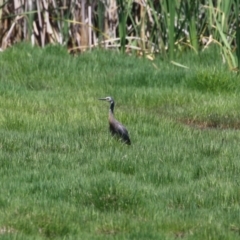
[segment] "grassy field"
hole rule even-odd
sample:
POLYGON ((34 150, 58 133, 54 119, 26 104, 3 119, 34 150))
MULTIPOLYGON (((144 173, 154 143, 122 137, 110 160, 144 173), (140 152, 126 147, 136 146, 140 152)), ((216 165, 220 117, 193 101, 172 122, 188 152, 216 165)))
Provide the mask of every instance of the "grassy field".
POLYGON ((158 59, 153 63, 147 60, 121 55, 117 53, 96 51, 75 57, 68 55, 63 48, 50 46, 43 49, 32 48, 22 43, 0 54, 0 239, 155 239, 239 239, 240 231, 240 135, 240 77, 228 70, 221 62, 221 57, 216 50, 211 49, 197 56, 188 54, 179 57, 178 62, 190 68, 184 69, 158 59), (115 117, 127 127, 132 143, 130 147, 112 138, 108 130, 108 103, 96 100, 111 95, 116 100, 115 117))

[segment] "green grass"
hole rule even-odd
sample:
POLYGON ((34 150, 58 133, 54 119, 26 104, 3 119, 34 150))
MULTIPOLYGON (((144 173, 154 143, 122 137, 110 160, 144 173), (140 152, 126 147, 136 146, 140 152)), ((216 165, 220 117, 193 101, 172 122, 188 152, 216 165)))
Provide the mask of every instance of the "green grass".
POLYGON ((154 63, 158 68, 154 67, 150 61, 122 55, 115 52, 107 52, 95 51, 75 57, 68 55, 63 48, 50 46, 44 49, 32 48, 25 44, 20 44, 0 54, 0 235, 0 239, 185 239, 239 239, 240 229, 240 177, 240 136, 239 132, 240 120, 240 77, 228 71, 226 66, 222 65, 220 55, 212 48, 199 56, 188 54, 179 57, 178 62, 190 67, 188 71, 157 59, 154 63), (132 143, 130 147, 110 137, 107 124, 108 104, 96 99, 111 95, 116 99, 115 117, 128 128, 132 143))

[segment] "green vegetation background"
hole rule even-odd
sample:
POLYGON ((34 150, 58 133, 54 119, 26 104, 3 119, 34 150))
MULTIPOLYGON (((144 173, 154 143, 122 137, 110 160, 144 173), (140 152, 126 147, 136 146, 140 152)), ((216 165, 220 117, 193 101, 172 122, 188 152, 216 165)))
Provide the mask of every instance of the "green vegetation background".
POLYGON ((180 63, 186 65, 189 69, 180 68, 160 59, 153 62, 108 51, 98 51, 88 52, 76 57, 68 55, 64 48, 50 45, 44 49, 33 48, 25 44, 19 44, 0 54, 0 239, 195 239, 239 239, 240 229, 240 194, 239 187, 240 181, 239 140, 240 78, 223 64, 217 49, 210 49, 198 55, 185 54, 176 60, 180 63), (132 145, 129 147, 112 138, 108 131, 108 104, 96 99, 112 95, 116 102, 115 117, 126 126, 130 134, 132 145))

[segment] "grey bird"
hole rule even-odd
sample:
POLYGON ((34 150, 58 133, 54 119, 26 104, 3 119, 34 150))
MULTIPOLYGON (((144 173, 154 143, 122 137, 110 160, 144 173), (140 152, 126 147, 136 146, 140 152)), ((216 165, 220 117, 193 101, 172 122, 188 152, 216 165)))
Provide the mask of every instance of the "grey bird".
POLYGON ((131 145, 131 143, 127 129, 119 122, 114 118, 114 100, 113 98, 109 96, 110 97, 100 98, 98 99, 100 100, 104 100, 108 102, 110 102, 109 117, 108 116, 109 124, 109 129, 111 133, 113 136, 117 136, 120 139, 125 143, 129 145, 131 145))

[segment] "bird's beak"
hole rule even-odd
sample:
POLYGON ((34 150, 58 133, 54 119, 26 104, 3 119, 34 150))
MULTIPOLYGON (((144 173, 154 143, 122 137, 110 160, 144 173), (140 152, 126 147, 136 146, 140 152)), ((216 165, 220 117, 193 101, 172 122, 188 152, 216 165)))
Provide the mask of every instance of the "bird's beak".
POLYGON ((106 100, 106 98, 100 98, 97 100, 106 100))

